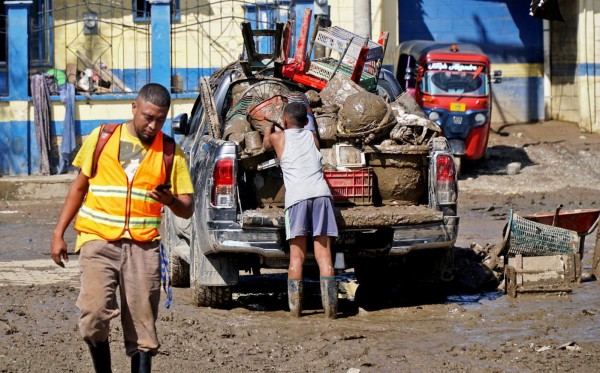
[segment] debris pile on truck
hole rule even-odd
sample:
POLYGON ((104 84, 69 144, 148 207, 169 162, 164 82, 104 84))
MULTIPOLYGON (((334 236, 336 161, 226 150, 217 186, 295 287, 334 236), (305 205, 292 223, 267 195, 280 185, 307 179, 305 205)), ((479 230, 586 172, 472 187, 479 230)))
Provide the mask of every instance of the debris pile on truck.
POLYGON ((427 119, 415 100, 408 94, 403 94, 398 97, 390 97, 389 93, 377 87, 386 46, 388 33, 384 31, 377 43, 337 27, 319 27, 319 20, 315 24, 308 54, 306 48, 311 16, 311 11, 307 8, 303 21, 294 58, 288 58, 291 23, 270 33, 266 30, 252 30, 248 23, 242 27, 248 59, 240 61, 245 77, 260 76, 261 71, 256 72, 252 67, 260 66, 266 54, 256 53, 254 41, 256 35, 272 35, 276 42, 282 38, 283 48, 276 48, 270 57, 275 60, 274 76, 301 84, 307 88, 303 99, 283 84, 263 82, 238 86, 225 119, 225 139, 236 141, 247 154, 256 154, 255 148, 247 149, 244 142, 246 133, 256 131, 263 133, 265 126, 274 125, 282 127, 282 114, 284 105, 290 100, 301 100, 310 106, 320 138, 326 148, 337 142, 347 142, 362 146, 370 144, 401 145, 423 145, 442 131, 435 123, 427 119), (309 59, 315 45, 321 45, 328 52, 327 57, 309 59), (337 57, 332 57, 332 52, 337 53, 337 57))
MULTIPOLYGON (((441 130, 435 123, 425 118, 420 108, 409 101, 414 101, 410 95, 402 94, 390 103, 380 96, 365 90, 344 76, 335 76, 320 93, 311 89, 303 98, 310 107, 322 145, 328 148, 338 142, 347 142, 361 147, 367 145, 426 145, 430 139, 439 135, 441 130), (353 89, 344 89, 340 86, 349 86, 353 89)), ((257 131, 262 136, 266 127, 273 125, 283 128, 282 116, 285 104, 298 96, 297 92, 290 91, 283 85, 269 84, 260 92, 256 92, 261 83, 250 86, 235 99, 225 117, 223 140, 235 141, 240 147, 240 156, 251 156, 259 153, 252 139, 258 138, 250 132, 257 131), (245 143, 248 138, 252 141, 249 145, 245 143)))
MULTIPOLYGON (((246 168, 264 169, 277 164, 272 153, 266 159, 261 145, 264 132, 268 126, 283 127, 282 117, 286 102, 301 101, 309 108, 311 122, 308 126, 314 126, 320 140, 325 171, 348 171, 364 169, 370 163, 364 153, 375 153, 379 155, 366 156, 379 163, 381 169, 374 172, 381 177, 386 178, 386 160, 380 155, 405 152, 411 146, 427 146, 431 140, 441 134, 441 129, 427 118, 411 96, 400 89, 388 91, 378 86, 387 36, 384 32, 378 43, 360 37, 340 28, 315 28, 308 53, 306 49, 310 10, 306 11, 295 57, 288 59, 285 45, 289 45, 289 25, 272 30, 252 30, 247 23, 242 27, 247 51, 246 58, 239 61, 239 74, 233 79, 244 80, 232 88, 230 101, 225 103, 225 111, 221 116, 216 111, 213 115, 212 136, 237 143, 239 157, 244 160, 246 168), (281 37, 277 31, 284 35, 283 48, 275 48, 272 55, 268 55, 274 62, 274 72, 262 65, 267 55, 256 53, 254 42, 256 35, 271 35, 278 41, 281 37), (315 42, 341 53, 336 59, 330 55, 326 58, 308 60, 315 42), (328 75, 321 74, 325 59, 333 67, 328 75), (319 74, 315 73, 314 65, 322 66, 319 74), (222 137, 216 127, 224 127, 222 137)), ((384 186, 382 198, 405 204, 416 203, 423 195, 413 189, 425 190, 420 177, 423 162, 416 156, 413 162, 407 161, 403 177, 396 178, 394 185, 384 186), (406 194, 406 185, 416 185, 416 186, 406 194)), ((282 205, 282 199, 271 201, 262 200, 263 205, 282 205)), ((206 97, 204 107, 209 110, 215 105, 206 97)), ((202 95, 209 96, 214 93, 206 88, 202 95)))

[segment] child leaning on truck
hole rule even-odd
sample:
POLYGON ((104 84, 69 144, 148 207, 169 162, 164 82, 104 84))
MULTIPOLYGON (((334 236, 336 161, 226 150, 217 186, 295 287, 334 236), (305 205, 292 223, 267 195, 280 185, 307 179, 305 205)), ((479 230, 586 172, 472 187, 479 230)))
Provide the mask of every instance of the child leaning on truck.
POLYGON ((315 257, 319 268, 321 295, 325 316, 332 319, 337 317, 337 308, 338 288, 333 269, 331 251, 331 237, 337 237, 338 231, 334 213, 331 192, 324 178, 316 134, 304 128, 308 122, 306 107, 302 103, 293 102, 286 105, 283 115, 284 130, 278 129, 274 130, 270 127, 265 130, 263 145, 266 150, 274 150, 279 158, 285 186, 285 213, 286 235, 290 248, 290 262, 288 272, 288 300, 290 311, 293 316, 300 317, 302 312, 303 286, 303 269, 307 248, 307 237, 313 237, 315 257))

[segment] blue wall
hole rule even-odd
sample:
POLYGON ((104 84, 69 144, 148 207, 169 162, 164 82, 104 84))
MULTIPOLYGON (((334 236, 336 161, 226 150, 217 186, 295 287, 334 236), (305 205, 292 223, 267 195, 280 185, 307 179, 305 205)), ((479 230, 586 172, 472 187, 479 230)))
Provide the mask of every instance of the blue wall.
MULTIPOLYGON (((530 0, 399 0, 399 42, 416 39, 433 40, 444 42, 465 42, 479 45, 491 60, 493 70, 495 65, 502 64, 506 70, 515 71, 509 67, 521 67, 521 71, 527 70, 520 64, 543 64, 543 45, 542 20, 529 15, 530 0)), ((543 87, 543 78, 539 76, 510 76, 505 74, 502 83, 493 86, 494 100, 500 111, 493 115, 492 121, 502 120, 502 111, 509 117, 516 118, 520 121, 540 120, 544 118, 543 87)))
MULTIPOLYGON (((29 122, 4 122, 0 122, 0 175, 17 174, 27 174, 29 171, 29 158, 30 150, 28 145, 30 136, 28 129, 29 127, 29 122)), ((39 159, 39 155, 36 157, 39 159)))

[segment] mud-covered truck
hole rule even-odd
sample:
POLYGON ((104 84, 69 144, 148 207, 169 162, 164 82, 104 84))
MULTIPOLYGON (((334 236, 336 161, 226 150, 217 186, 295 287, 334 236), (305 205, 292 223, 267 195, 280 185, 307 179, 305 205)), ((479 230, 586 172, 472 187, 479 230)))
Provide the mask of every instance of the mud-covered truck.
MULTIPOLYGON (((458 232, 457 185, 453 158, 446 140, 438 135, 439 128, 425 118, 409 95, 403 94, 393 74, 379 67, 365 79, 365 72, 356 80, 349 74, 338 73, 328 77, 322 85, 316 87, 285 75, 286 59, 281 57, 274 68, 260 69, 248 62, 251 56, 246 49, 246 57, 202 79, 200 94, 190 114, 182 113, 173 120, 172 128, 187 157, 195 189, 195 211, 192 219, 180 219, 166 212, 164 240, 169 253, 173 286, 191 286, 194 305, 220 307, 230 300, 232 286, 238 283, 240 271, 256 274, 263 268, 287 269, 289 249, 285 237, 283 178, 274 152, 265 151, 262 145, 262 133, 267 125, 280 125, 284 104, 294 100, 302 100, 311 106, 315 130, 319 134, 325 177, 333 193, 339 235, 332 246, 336 269, 354 269, 360 288, 375 287, 406 281, 438 284, 450 281, 453 275, 453 247, 458 232)), ((306 266, 316 265, 310 246, 306 266)))

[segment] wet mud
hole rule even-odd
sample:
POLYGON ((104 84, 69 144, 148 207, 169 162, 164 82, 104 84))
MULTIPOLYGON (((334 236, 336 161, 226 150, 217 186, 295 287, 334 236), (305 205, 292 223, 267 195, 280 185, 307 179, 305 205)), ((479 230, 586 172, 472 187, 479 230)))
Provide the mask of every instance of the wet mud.
POLYGON ((423 198, 427 190, 426 181, 424 175, 428 166, 422 155, 417 155, 405 154, 400 157, 394 154, 376 153, 371 153, 369 156, 369 166, 373 167, 376 178, 377 191, 381 200, 389 203, 402 204, 416 204, 423 203, 423 198))
MULTIPOLYGON (((564 125, 536 128, 515 126, 501 130, 504 135, 492 134, 488 158, 476 165, 468 165, 460 179, 460 228, 455 250, 455 278, 443 299, 426 297, 425 289, 414 289, 414 297, 393 290, 375 307, 367 307, 356 300, 360 287, 351 271, 337 274, 342 284, 338 320, 325 320, 319 301, 318 281, 306 281, 305 310, 301 319, 290 318, 287 311, 286 276, 282 271, 255 276, 243 273, 229 309, 222 310, 193 307, 190 288, 174 288, 174 305, 168 310, 161 303, 158 326, 162 347, 153 361, 154 371, 164 372, 200 370, 222 372, 240 371, 341 372, 422 371, 526 372, 555 371, 594 372, 600 370, 600 282, 586 281, 574 287, 572 293, 522 294, 513 298, 495 290, 494 278, 470 244, 482 245, 498 243, 510 209, 523 215, 553 210, 560 203, 564 209, 597 208, 600 198, 599 154, 600 135, 581 134, 564 125), (505 174, 506 165, 516 161, 522 164, 520 174, 505 174)), ((41 201, 0 201, 0 372, 92 372, 91 358, 77 331, 78 257, 72 254, 65 270, 54 266, 48 254, 51 235, 63 198, 41 201)), ((118 319, 113 322, 110 336, 114 372, 129 372, 129 361, 124 352, 121 328, 118 319)), ((595 243, 595 233, 585 238, 583 272, 589 271, 595 243)), ((75 236, 70 229, 66 239, 72 252, 75 236)))
MULTIPOLYGON (((336 221, 339 229, 356 227, 357 228, 378 228, 383 226, 387 226, 409 224, 419 224, 439 221, 443 219, 442 213, 428 208, 425 206, 419 206, 411 205, 405 206, 392 204, 381 206, 351 206, 337 205, 335 213, 336 221)), ((241 216, 242 226, 255 226, 285 228, 284 209, 280 207, 270 207, 244 211, 241 216)))
POLYGON ((369 92, 364 91, 349 95, 339 110, 339 120, 338 127, 345 133, 355 133, 367 131, 378 127, 388 113, 388 107, 386 103, 381 97, 369 92))

